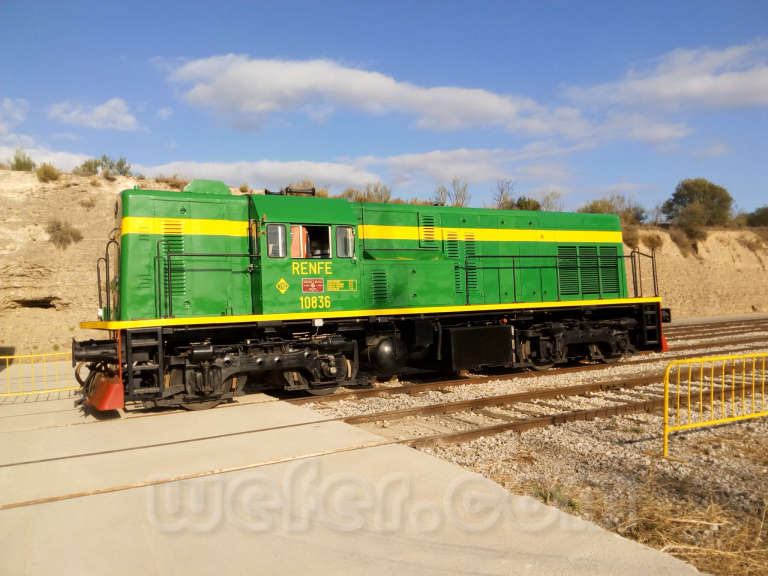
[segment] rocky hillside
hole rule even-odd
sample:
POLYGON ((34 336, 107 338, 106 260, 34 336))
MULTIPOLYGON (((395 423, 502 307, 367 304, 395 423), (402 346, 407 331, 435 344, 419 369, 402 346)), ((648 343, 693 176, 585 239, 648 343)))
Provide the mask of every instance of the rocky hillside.
MULTIPOLYGON (((111 182, 99 177, 62 175, 58 181, 42 184, 33 174, 0 170, 0 339, 0 349, 14 348, 15 353, 32 353, 68 348, 72 337, 100 337, 102 333, 82 331, 78 327, 79 321, 96 318, 97 299, 95 262, 103 254, 106 240, 117 223, 113 214, 118 191, 139 184, 143 187, 165 189, 167 185, 148 180, 140 181, 120 177, 111 182), (55 219, 71 224, 82 234, 82 239, 64 248, 55 247, 46 229, 55 219)), ((647 251, 647 244, 662 243, 657 250, 660 285, 665 304, 671 307, 675 318, 710 316, 768 311, 768 249, 760 237, 749 231, 719 230, 710 232, 706 241, 699 243, 697 252, 684 256, 665 230, 648 229, 640 230, 640 248, 647 251)), ((651 287, 647 264, 644 269, 646 294, 651 287)))

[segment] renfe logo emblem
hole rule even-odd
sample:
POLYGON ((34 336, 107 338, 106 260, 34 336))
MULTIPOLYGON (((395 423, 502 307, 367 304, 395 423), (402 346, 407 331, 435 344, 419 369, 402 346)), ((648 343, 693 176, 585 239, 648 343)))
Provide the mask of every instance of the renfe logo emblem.
POLYGON ((302 278, 302 293, 320 293, 324 291, 324 278, 302 278))
POLYGON ((285 294, 285 293, 289 288, 290 286, 284 278, 282 278, 277 282, 276 287, 280 292, 281 294, 285 294))

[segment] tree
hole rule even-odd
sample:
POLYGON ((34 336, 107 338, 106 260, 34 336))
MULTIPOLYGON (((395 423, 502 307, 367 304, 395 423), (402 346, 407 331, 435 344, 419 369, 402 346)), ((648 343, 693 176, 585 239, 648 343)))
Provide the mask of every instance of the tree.
POLYGON ((493 198, 494 207, 498 209, 513 209, 512 205, 514 204, 512 197, 514 185, 511 179, 500 179, 496 181, 496 192, 493 198))
POLYGON ((747 215, 746 221, 748 226, 758 227, 759 226, 768 226, 768 205, 756 209, 755 211, 747 215))
POLYGON ((662 206, 662 211, 669 222, 683 225, 680 221, 681 217, 688 222, 692 220, 701 221, 701 225, 715 226, 727 224, 731 217, 733 199, 726 189, 703 178, 682 180, 677 186, 673 195, 662 206), (698 204, 699 205, 689 210, 690 205, 698 204))
POLYGON ((541 202, 542 210, 552 212, 559 212, 563 211, 564 207, 562 198, 562 194, 558 191, 551 191, 543 197, 541 202))
POLYGON ((533 198, 524 196, 520 196, 514 203, 515 208, 519 210, 538 211, 542 209, 541 203, 537 200, 533 198))
POLYGON ((354 202, 371 202, 386 203, 390 201, 391 197, 391 189, 387 186, 380 182, 367 184, 363 190, 352 188, 347 188, 340 196, 354 202))
POLYGON ((624 225, 629 225, 638 224, 644 221, 647 217, 645 209, 631 198, 615 193, 613 193, 601 198, 593 200, 578 209, 579 212, 586 213, 594 213, 617 214, 624 225))
POLYGON ((79 166, 73 169, 72 173, 76 175, 83 176, 94 176, 98 174, 101 164, 100 160, 95 158, 86 160, 79 166))
POLYGON ((131 176, 131 165, 127 162, 126 158, 121 156, 114 166, 114 170, 121 176, 131 176))
POLYGON ((458 207, 467 206, 471 197, 468 191, 468 184, 458 178, 454 178, 451 183, 451 188, 441 185, 437 188, 434 194, 434 203, 438 205, 449 205, 458 207))

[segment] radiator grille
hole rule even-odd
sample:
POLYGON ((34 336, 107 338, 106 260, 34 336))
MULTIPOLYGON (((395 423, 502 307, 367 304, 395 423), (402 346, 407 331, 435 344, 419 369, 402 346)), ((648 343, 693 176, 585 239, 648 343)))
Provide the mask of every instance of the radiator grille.
POLYGON ((578 259, 577 261, 577 248, 572 246, 560 246, 558 249, 558 268, 559 292, 561 296, 571 296, 579 294, 578 259))
POLYGON ((598 254, 597 247, 591 246, 581 246, 579 249, 579 259, 581 275, 581 288, 582 294, 599 294, 600 290, 600 283, 598 261, 598 254))
POLYGON ((603 292, 608 293, 619 293, 619 276, 617 252, 617 247, 613 246, 602 246, 600 249, 600 268, 602 288, 603 292))

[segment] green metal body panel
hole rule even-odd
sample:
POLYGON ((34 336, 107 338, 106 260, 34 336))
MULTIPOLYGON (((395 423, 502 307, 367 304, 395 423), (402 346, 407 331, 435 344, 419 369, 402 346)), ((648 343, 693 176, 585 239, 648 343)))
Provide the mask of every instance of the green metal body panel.
MULTIPOLYGON (((214 182, 190 187, 191 192, 127 190, 122 193, 123 215, 120 286, 120 320, 158 318, 172 315, 177 317, 288 313, 329 310, 367 310, 385 308, 446 306, 526 302, 591 300, 628 297, 621 242, 589 242, 589 232, 621 232, 618 217, 611 215, 509 211, 467 208, 351 203, 345 200, 294 196, 230 195, 214 182), (320 258, 292 258, 291 247, 302 243, 292 238, 291 224, 324 234, 327 225, 331 249, 320 258), (285 256, 270 258, 267 231, 270 224, 285 224, 285 256), (337 230, 341 226, 354 227, 354 257, 338 257, 337 230), (541 241, 536 231, 582 231, 585 235, 568 235, 569 241, 541 241), (171 307, 168 303, 168 253, 184 254, 171 257, 171 307), (253 257, 195 256, 191 254, 249 254, 253 257), (521 232, 523 241, 512 241, 521 232)), ((305 233, 296 227, 293 236, 305 233)))

